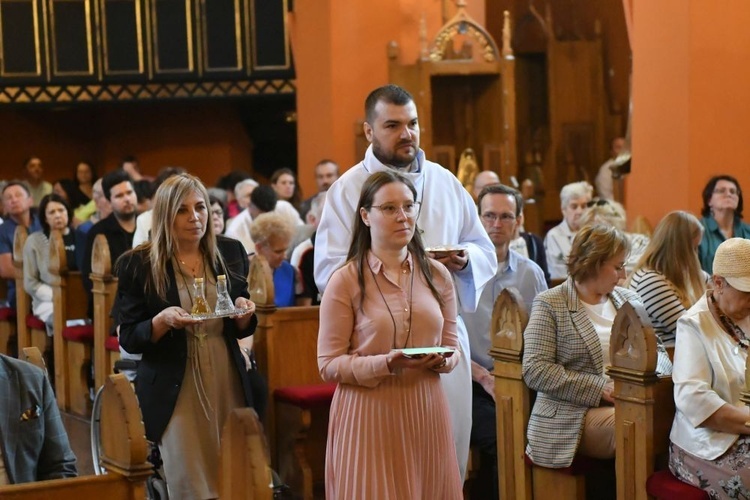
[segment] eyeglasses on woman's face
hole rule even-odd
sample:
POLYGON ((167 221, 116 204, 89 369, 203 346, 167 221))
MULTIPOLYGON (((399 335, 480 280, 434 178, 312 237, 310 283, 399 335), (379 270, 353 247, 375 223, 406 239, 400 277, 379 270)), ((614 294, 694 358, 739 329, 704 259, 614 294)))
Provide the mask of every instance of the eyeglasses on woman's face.
POLYGON ((413 217, 417 215, 420 203, 418 202, 407 202, 402 205, 400 205, 389 203, 378 205, 373 205, 371 208, 379 209, 383 214, 389 217, 396 217, 402 210, 406 217, 413 217))
POLYGON ((735 196, 737 196, 740 194, 740 190, 736 188, 732 187, 721 187, 719 188, 715 188, 713 191, 714 194, 723 194, 721 195, 727 194, 735 196))

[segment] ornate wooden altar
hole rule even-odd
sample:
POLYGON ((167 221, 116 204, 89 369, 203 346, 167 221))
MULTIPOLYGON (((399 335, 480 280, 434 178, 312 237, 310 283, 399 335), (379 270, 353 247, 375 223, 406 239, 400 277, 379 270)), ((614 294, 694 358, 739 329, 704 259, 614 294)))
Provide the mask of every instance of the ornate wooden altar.
POLYGON ((488 32, 467 14, 464 0, 457 0, 458 12, 439 31, 428 48, 424 23, 420 31, 421 53, 419 60, 412 64, 402 64, 399 60, 399 46, 391 41, 388 52, 390 81, 407 89, 414 96, 419 113, 421 129, 421 146, 429 157, 455 172, 457 153, 471 147, 482 160, 481 169, 496 171, 503 182, 508 183, 510 176, 517 176, 518 171, 516 151, 515 122, 515 91, 514 58, 510 43, 510 27, 509 14, 505 11, 502 52, 488 32))

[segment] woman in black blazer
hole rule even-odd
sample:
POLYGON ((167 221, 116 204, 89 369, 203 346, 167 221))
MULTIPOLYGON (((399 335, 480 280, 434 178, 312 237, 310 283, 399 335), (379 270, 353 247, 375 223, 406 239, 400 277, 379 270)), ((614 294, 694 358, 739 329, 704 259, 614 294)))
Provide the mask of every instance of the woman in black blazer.
POLYGON ((159 445, 170 495, 175 498, 218 498, 218 482, 216 460, 219 455, 220 435, 224 421, 233 408, 254 405, 253 396, 246 370, 236 339, 252 335, 257 323, 247 287, 248 260, 242 244, 235 240, 215 235, 211 221, 209 195, 198 178, 184 174, 171 177, 160 186, 154 198, 152 240, 121 256, 117 266, 118 282, 118 322, 120 326, 120 343, 127 352, 143 354, 138 370, 136 388, 148 438, 159 445), (212 312, 216 302, 216 284, 219 275, 225 275, 231 300, 242 313, 230 318, 203 320, 192 319, 190 312, 196 300, 196 280, 203 277, 205 284, 205 297, 212 312))

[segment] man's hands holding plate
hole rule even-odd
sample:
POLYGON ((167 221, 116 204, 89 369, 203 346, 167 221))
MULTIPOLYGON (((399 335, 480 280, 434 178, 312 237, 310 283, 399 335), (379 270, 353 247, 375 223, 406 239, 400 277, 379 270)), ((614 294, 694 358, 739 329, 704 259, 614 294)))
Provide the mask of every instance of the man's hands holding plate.
POLYGON ((455 272, 462 270, 467 266, 469 257, 468 254, 467 247, 463 245, 440 245, 438 246, 429 247, 425 249, 431 257, 445 265, 448 270, 455 272))

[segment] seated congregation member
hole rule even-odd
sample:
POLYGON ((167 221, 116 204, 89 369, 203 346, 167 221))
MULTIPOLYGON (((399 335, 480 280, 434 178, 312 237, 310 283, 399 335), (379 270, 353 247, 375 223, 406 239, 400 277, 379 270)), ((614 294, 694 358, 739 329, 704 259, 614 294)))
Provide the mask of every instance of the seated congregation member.
POLYGON ((545 278, 540 266, 510 249, 509 245, 517 231, 521 218, 522 195, 516 190, 500 183, 484 187, 478 197, 479 214, 483 225, 495 248, 499 270, 483 289, 476 312, 462 314, 469 336, 471 351, 471 363, 473 388, 471 444, 479 449, 481 454, 478 473, 472 488, 472 498, 483 499, 498 498, 496 410, 494 396, 493 361, 489 354, 491 343, 489 330, 495 299, 505 288, 512 287, 519 291, 528 311, 537 294, 548 289, 545 278))
POLYGON ((588 206, 582 215, 580 221, 581 226, 597 224, 604 224, 611 225, 623 232, 629 241, 630 245, 630 252, 626 260, 625 267, 626 274, 632 273, 645 251, 650 240, 646 235, 635 233, 626 232, 626 215, 624 207, 618 202, 607 200, 598 199, 589 202, 588 206))
POLYGON ((708 276, 700 267, 697 252, 697 247, 702 238, 703 228, 699 220, 691 214, 683 211, 675 211, 666 215, 658 224, 646 249, 626 283, 629 288, 637 293, 641 299, 656 334, 665 346, 674 347, 677 320, 705 293, 708 276))
POLYGON ((25 185, 33 198, 33 202, 32 206, 37 208, 43 196, 52 192, 53 186, 44 179, 44 173, 41 159, 37 156, 30 156, 24 161, 24 165, 26 177, 25 185))
POLYGON ((515 238, 510 244, 510 249, 514 250, 524 257, 528 258, 534 262, 541 268, 548 286, 551 282, 550 275, 548 269, 548 262, 543 240, 534 233, 526 232, 524 226, 524 213, 522 207, 520 215, 515 238))
POLYGON ((44 371, 30 363, 0 354, 0 423, 0 485, 27 483, 46 480, 77 477, 76 458, 71 449, 52 389, 44 371))
POLYGON ((63 198, 67 205, 71 207, 72 211, 71 225, 75 228, 89 218, 95 210, 89 203, 90 199, 82 192, 75 181, 71 179, 60 179, 53 184, 53 192, 63 198))
POLYGON ((300 281, 300 290, 298 300, 298 305, 320 305, 320 294, 314 279, 314 254, 316 233, 325 202, 327 192, 323 191, 314 197, 306 216, 307 223, 313 228, 312 234, 293 248, 290 260, 290 264, 296 269, 296 274, 300 281))
POLYGON ((75 235, 70 226, 72 211, 63 198, 54 193, 42 197, 39 208, 41 216, 42 230, 29 235, 23 249, 23 278, 24 288, 32 300, 32 311, 35 316, 45 323, 48 337, 45 355, 46 361, 51 370, 54 371, 52 351, 53 319, 53 294, 51 284, 53 279, 49 271, 50 235, 52 230, 62 231, 68 265, 68 269, 76 271, 79 258, 76 251, 75 235))
POLYGON ((138 367, 136 388, 148 439, 158 444, 164 464, 165 477, 171 498, 218 498, 217 459, 220 447, 219 437, 226 418, 232 409, 253 405, 253 395, 237 339, 251 335, 257 323, 247 289, 248 261, 242 245, 234 240, 215 235, 209 215, 209 198, 205 188, 196 177, 183 174, 168 178, 155 193, 152 240, 124 254, 117 263, 120 342, 127 352, 143 354, 138 367), (203 320, 194 319, 190 313, 196 301, 196 278, 205 279, 205 298, 211 311, 216 306, 216 281, 219 275, 226 275, 229 293, 235 306, 245 311, 241 316, 203 320))
POLYGON ((270 186, 256 186, 250 194, 250 200, 248 206, 237 216, 227 221, 225 232, 227 236, 237 239, 242 243, 248 255, 255 254, 255 244, 251 235, 250 229, 255 218, 262 214, 274 211, 276 207, 278 200, 276 193, 270 186))
POLYGON ((728 175, 718 175, 711 178, 706 185, 702 193, 703 204, 701 221, 705 230, 699 248, 699 257, 703 270, 709 273, 711 272, 714 254, 718 246, 725 240, 733 237, 750 238, 750 224, 743 222, 743 195, 737 179, 728 175))
POLYGON ((255 245, 256 256, 260 255, 267 261, 273 273, 274 293, 274 302, 277 307, 288 307, 296 305, 297 285, 298 281, 295 270, 285 258, 295 230, 284 215, 272 212, 259 215, 253 222, 250 228, 251 235, 255 245))
POLYGON ((27 186, 19 181, 9 181, 2 190, 2 200, 5 216, 4 222, 0 226, 0 277, 7 280, 7 300, 11 308, 16 308, 15 269, 13 263, 13 254, 15 231, 18 225, 22 225, 28 229, 30 234, 41 229, 40 223, 36 213, 31 209, 33 200, 27 186))
POLYGON ((549 276, 551 280, 557 280, 566 279, 568 271, 567 267, 568 257, 574 237, 581 226, 581 216, 592 198, 593 188, 589 183, 582 181, 565 185, 562 189, 560 195, 563 221, 549 231, 545 237, 544 242, 548 263, 549 276))
POLYGON ((568 277, 565 282, 536 296, 524 335, 523 376, 529 388, 538 392, 528 424, 527 436, 528 440, 527 453, 536 465, 552 468, 562 468, 570 466, 576 454, 602 459, 615 457, 615 419, 612 392, 615 385, 603 372, 609 362, 609 343, 611 331, 617 310, 627 301, 636 304, 640 301, 634 292, 617 286, 618 281, 625 278, 624 266, 629 250, 629 241, 624 233, 612 226, 596 225, 582 227, 576 234, 568 258, 568 277))
POLYGON ((93 319, 93 309, 92 282, 90 278, 94 241, 97 235, 104 234, 108 243, 111 259, 113 266, 118 257, 131 248, 135 229, 136 208, 137 200, 132 183, 126 172, 120 169, 106 174, 102 180, 102 189, 112 208, 112 213, 93 226, 86 235, 86 243, 81 267, 82 281, 88 295, 88 316, 93 319))
POLYGON ((73 178, 79 189, 86 197, 90 201, 93 197, 93 185, 98 179, 97 171, 93 164, 87 161, 80 161, 76 166, 73 178))
POLYGON ((750 498, 750 468, 748 462, 750 451, 750 429, 746 425, 748 418, 748 408, 739 398, 745 387, 745 371, 748 343, 746 332, 750 332, 750 239, 732 238, 721 243, 716 250, 713 263, 712 288, 678 320, 673 372, 674 394, 676 411, 670 436, 670 470, 678 479, 708 491, 710 498, 750 498))
MULTIPOLYGON (((285 201, 289 203, 297 210, 301 201, 299 190, 294 173, 288 168, 282 168, 274 171, 270 179, 270 183, 278 197, 279 201, 285 201)), ((298 212, 297 216, 300 217, 298 212)))
POLYGON ((462 499, 462 480, 452 436, 448 403, 440 382, 440 374, 454 370, 460 356, 456 328, 457 307, 451 275, 443 265, 427 257, 416 224, 418 212, 417 191, 409 180, 393 170, 375 172, 364 182, 358 204, 353 236, 346 263, 332 274, 321 303, 318 345, 318 366, 324 380, 338 383, 331 406, 326 458, 325 486, 327 499, 462 499), (450 358, 433 353, 418 359, 407 357, 398 348, 444 346, 457 350, 450 358))
POLYGON ((339 167, 337 163, 329 159, 322 159, 314 166, 315 179, 318 190, 316 194, 304 200, 300 204, 300 208, 299 212, 302 218, 306 220, 306 217, 312 205, 314 200, 320 196, 324 196, 330 187, 339 177, 339 167))
MULTIPOLYGON (((133 184, 133 189, 136 195, 139 208, 137 209, 138 215, 135 220, 136 222, 135 232, 132 241, 132 246, 135 247, 150 239, 150 233, 152 225, 152 211, 150 207, 142 213, 140 209, 141 203, 141 196, 138 192, 138 183, 150 182, 143 179, 133 184)), ((161 169, 158 174, 152 185, 151 198, 153 198, 153 194, 164 181, 168 178, 175 175, 186 173, 185 169, 181 167, 176 167, 168 166, 161 169)))
POLYGON ((209 194, 211 219, 214 226, 214 231, 216 235, 220 235, 224 233, 225 227, 225 214, 224 203, 217 197, 209 194))

